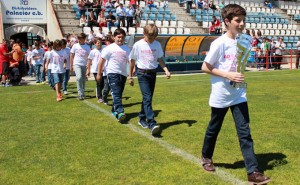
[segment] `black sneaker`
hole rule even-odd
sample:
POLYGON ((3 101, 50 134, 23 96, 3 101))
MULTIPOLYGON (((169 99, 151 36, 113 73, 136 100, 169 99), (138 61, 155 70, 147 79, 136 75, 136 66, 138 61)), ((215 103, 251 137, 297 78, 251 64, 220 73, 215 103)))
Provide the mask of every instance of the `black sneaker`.
POLYGON ((149 125, 146 120, 139 120, 138 124, 143 128, 145 129, 150 127, 149 126, 149 125))
POLYGON ((120 123, 124 123, 126 118, 126 114, 124 113, 119 113, 118 116, 118 120, 120 123))
POLYGON ((151 131, 152 135, 157 135, 159 133, 160 129, 161 128, 157 125, 153 125, 151 128, 151 131))

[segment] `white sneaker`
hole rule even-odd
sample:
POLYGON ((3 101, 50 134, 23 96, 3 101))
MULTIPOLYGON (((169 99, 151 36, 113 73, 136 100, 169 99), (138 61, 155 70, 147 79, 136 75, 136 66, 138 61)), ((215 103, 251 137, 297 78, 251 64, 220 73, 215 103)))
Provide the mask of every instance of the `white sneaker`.
POLYGON ((63 91, 63 94, 66 95, 69 93, 67 91, 63 91))

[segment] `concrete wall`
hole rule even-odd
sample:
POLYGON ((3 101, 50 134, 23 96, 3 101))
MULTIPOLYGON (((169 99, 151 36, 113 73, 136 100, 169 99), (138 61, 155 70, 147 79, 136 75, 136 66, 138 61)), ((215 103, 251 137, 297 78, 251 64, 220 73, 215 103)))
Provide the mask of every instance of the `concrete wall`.
POLYGON ((51 2, 51 0, 47 0, 47 36, 49 40, 54 41, 56 39, 62 39, 63 37, 61 29, 57 19, 55 13, 53 6, 51 2))

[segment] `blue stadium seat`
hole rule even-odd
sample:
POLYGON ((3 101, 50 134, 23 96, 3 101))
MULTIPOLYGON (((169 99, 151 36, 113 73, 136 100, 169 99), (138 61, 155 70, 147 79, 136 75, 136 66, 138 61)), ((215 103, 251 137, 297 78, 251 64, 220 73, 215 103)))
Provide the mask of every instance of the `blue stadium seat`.
POLYGON ((148 20, 149 18, 147 13, 143 13, 141 17, 142 20, 148 20))
POLYGON ((171 21, 176 21, 177 19, 177 18, 176 14, 172 14, 171 17, 171 21))
POLYGON ((297 43, 293 43, 292 45, 292 49, 297 49, 297 45, 296 47, 297 43))
POLYGON ((149 7, 145 7, 143 10, 144 13, 150 13, 150 11, 149 7))
POLYGON ((249 23, 255 23, 255 21, 253 17, 250 17, 249 19, 249 23))
POLYGON ((284 19, 284 24, 289 24, 289 20, 288 19, 284 19))
POLYGON ((196 20, 197 22, 201 22, 202 20, 202 16, 200 15, 196 15, 196 20))
POLYGON ((292 44, 291 43, 287 43, 286 45, 286 49, 292 49, 292 44))
POLYGON ((289 37, 289 42, 294 42, 294 37, 292 36, 289 37))
POLYGON ((78 6, 79 5, 75 4, 73 5, 73 9, 75 12, 78 11, 78 6))
POLYGON ((289 37, 285 36, 283 38, 284 43, 285 42, 289 42, 289 37))
POLYGON ((299 39, 299 37, 297 36, 294 37, 294 42, 297 42, 299 39))
POLYGON ((171 18, 170 14, 165 14, 164 17, 165 22, 166 21, 170 21, 171 19, 171 18))
POLYGON ((195 16, 196 12, 195 9, 190 9, 190 14, 191 16, 195 16))
POLYGON ((157 20, 161 21, 165 20, 163 18, 163 14, 159 14, 161 13, 157 14, 157 20))
POLYGON ((152 13, 149 15, 149 20, 155 21, 156 19, 156 15, 152 13))
POLYGON ((80 13, 77 9, 76 13, 75 18, 79 20, 80 18, 80 13))
POLYGON ((153 7, 154 8, 151 8, 150 12, 154 14, 156 14, 158 12, 157 8, 153 7))
POLYGON ((201 15, 201 9, 197 9, 196 12, 196 16, 199 15, 201 15))
POLYGON ((202 10, 202 15, 207 15, 208 13, 208 11, 206 10, 202 10))
POLYGON ((204 15, 202 20, 206 22, 209 22, 209 16, 205 15, 205 17, 204 15))
POLYGON ((168 8, 165 9, 165 14, 171 14, 171 10, 168 8))
POLYGON ((208 12, 209 15, 213 15, 214 13, 215 12, 211 9, 209 9, 208 12))
POLYGON ((162 7, 158 9, 158 13, 163 14, 165 13, 164 7, 163 9, 162 7))
POLYGON ((275 24, 276 22, 274 18, 270 18, 270 22, 268 23, 275 24))

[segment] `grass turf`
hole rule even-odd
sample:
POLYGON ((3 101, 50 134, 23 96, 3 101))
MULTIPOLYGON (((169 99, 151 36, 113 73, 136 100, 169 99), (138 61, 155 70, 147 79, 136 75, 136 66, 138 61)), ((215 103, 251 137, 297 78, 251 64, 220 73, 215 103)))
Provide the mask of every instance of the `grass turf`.
MULTIPOLYGON (((204 172, 199 165, 181 157, 125 126, 120 124, 110 116, 105 114, 83 102, 76 99, 76 89, 75 84, 71 83, 69 89, 73 94, 65 96, 63 101, 58 103, 54 92, 47 86, 28 86, 5 88, 0 88, 1 109, 0 136, 0 184, 233 184, 230 180, 222 179, 216 175, 204 172)), ((300 99, 299 79, 300 75, 299 71, 269 71, 271 72, 246 73, 248 85, 247 93, 252 133, 255 145, 255 151, 262 171, 272 178, 273 184, 300 184, 298 173, 300 169, 299 164, 299 146, 300 130, 298 125, 300 118, 298 110, 300 99)), ((208 104, 210 89, 209 75, 192 75, 190 76, 175 76, 168 80, 164 78, 158 78, 154 95, 153 106, 162 131, 160 139, 197 157, 201 156, 201 149, 204 135, 210 116, 210 108, 208 104)), ((220 169, 243 181, 247 178, 231 113, 228 112, 219 136, 213 160, 220 169)), ((150 130, 140 128, 137 124, 140 107, 141 95, 136 78, 135 87, 125 86, 123 102, 129 123, 150 134, 150 130)), ((98 107, 103 111, 110 112, 111 107, 96 103, 93 81, 88 81, 87 86, 89 98, 84 100, 98 107)))

